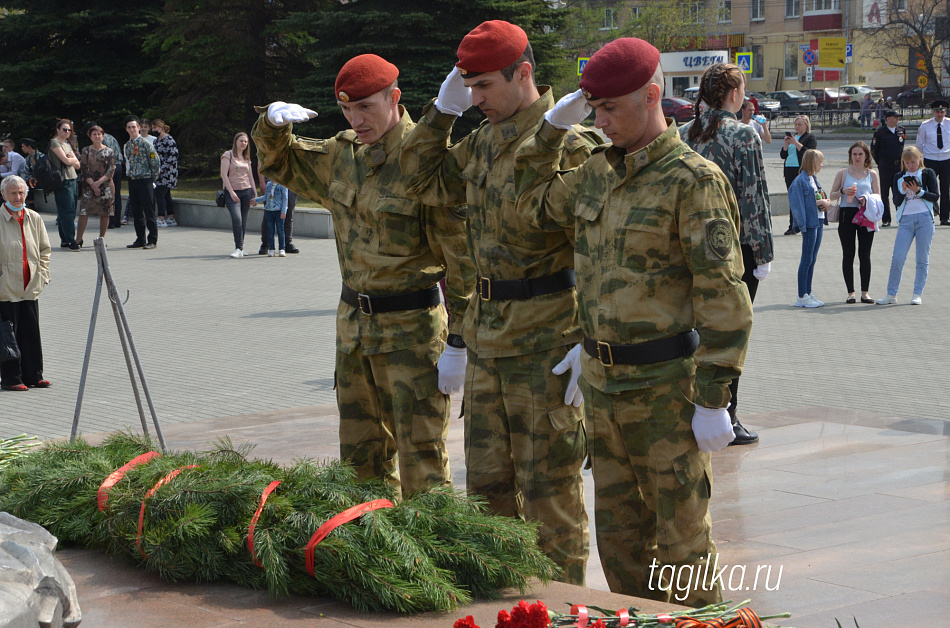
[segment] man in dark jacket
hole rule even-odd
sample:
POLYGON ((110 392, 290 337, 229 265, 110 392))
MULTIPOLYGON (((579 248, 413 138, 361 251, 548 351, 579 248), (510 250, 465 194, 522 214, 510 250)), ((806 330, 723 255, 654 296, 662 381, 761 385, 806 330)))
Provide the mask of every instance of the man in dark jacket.
POLYGON ((889 226, 891 222, 890 200, 893 181, 896 173, 901 170, 901 155, 905 144, 906 134, 904 127, 898 124, 900 116, 897 112, 890 110, 885 112, 885 124, 876 130, 873 136, 871 144, 871 154, 879 169, 881 188, 881 194, 884 206, 884 213, 882 219, 882 226, 889 226))

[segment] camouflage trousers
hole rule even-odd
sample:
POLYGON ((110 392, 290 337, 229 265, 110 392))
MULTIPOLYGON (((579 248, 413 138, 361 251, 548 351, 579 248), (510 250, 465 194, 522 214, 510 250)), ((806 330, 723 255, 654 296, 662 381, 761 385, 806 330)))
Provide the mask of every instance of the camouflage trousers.
POLYGON ((598 549, 610 591, 644 598, 700 606, 722 600, 720 587, 712 576, 717 549, 712 539, 709 506, 712 478, 709 454, 700 453, 690 427, 694 410, 691 379, 651 388, 607 394, 588 385, 582 376, 581 381, 589 438, 595 490, 595 526, 598 549))
POLYGON ((562 570, 560 581, 584 586, 589 548, 588 518, 584 500, 581 468, 587 453, 587 438, 580 409, 565 405, 563 401, 569 375, 555 376, 550 370, 564 358, 569 347, 561 347, 538 353, 502 358, 478 358, 469 350, 464 392, 466 474, 467 492, 484 497, 495 514, 540 522, 539 546, 562 570))
POLYGON ((444 346, 443 338, 434 338, 429 343, 403 350, 366 356, 359 348, 351 354, 336 351, 336 393, 340 416, 340 458, 352 463, 361 479, 383 478, 407 495, 437 485, 451 485, 451 479, 446 442, 448 431, 449 407, 448 397, 438 390, 437 360, 444 346))

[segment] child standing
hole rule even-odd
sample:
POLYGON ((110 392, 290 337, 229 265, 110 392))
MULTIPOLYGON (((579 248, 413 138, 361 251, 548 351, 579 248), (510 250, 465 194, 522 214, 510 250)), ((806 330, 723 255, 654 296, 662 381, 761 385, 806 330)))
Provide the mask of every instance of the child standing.
POLYGON ((279 256, 286 257, 285 244, 284 221, 286 217, 288 202, 288 192, 287 188, 268 179, 264 195, 254 199, 254 204, 264 201, 264 210, 269 240, 268 253, 269 257, 279 256), (274 237, 276 233, 278 243, 278 249, 274 249, 274 237))

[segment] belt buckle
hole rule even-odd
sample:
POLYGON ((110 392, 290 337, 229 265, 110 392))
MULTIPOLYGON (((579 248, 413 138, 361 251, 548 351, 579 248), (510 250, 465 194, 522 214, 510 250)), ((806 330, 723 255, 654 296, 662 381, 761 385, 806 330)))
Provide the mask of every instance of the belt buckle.
POLYGON ((361 312, 366 315, 372 315, 373 313, 371 301, 369 295, 358 293, 358 305, 361 312))
POLYGON ((597 344, 597 351, 599 359, 604 366, 613 366, 614 364, 611 348, 609 343, 598 341, 597 344), (606 360, 605 357, 605 349, 606 351, 606 360))
POLYGON ((486 277, 480 277, 479 280, 479 294, 482 300, 487 301, 491 301, 491 280, 486 277))

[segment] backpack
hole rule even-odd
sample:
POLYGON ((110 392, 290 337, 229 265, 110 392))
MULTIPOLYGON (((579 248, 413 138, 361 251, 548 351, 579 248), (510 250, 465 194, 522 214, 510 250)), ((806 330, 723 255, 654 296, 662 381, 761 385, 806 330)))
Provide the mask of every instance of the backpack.
POLYGON ((63 188, 65 176, 61 169, 53 165, 50 159, 49 155, 44 155, 36 160, 33 170, 33 176, 36 180, 36 186, 42 189, 46 194, 55 192, 63 188))

